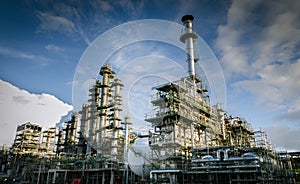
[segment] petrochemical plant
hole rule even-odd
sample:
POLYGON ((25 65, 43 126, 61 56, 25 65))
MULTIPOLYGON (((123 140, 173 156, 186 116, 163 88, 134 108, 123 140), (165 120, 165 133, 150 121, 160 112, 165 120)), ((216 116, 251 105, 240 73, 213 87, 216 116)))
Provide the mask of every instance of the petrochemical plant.
POLYGON ((117 184, 153 183, 176 184, 207 183, 211 184, 220 183, 234 183, 238 184, 247 183, 300 183, 299 174, 299 166, 300 152, 283 152, 277 151, 269 144, 265 132, 253 130, 248 122, 242 118, 229 115, 219 104, 211 105, 208 99, 209 95, 208 90, 204 87, 202 79, 195 73, 195 63, 199 60, 194 53, 194 44, 198 37, 193 30, 193 15, 186 15, 181 18, 183 25, 183 31, 180 37, 180 41, 186 44, 187 63, 188 76, 177 80, 153 87, 156 91, 155 95, 151 96, 151 102, 154 109, 150 112, 145 112, 145 121, 150 123, 152 127, 147 135, 140 135, 131 130, 134 124, 130 121, 129 114, 122 118, 122 81, 116 77, 115 73, 110 65, 106 64, 100 68, 101 79, 96 79, 93 85, 89 90, 89 99, 79 112, 74 112, 70 120, 65 122, 62 129, 52 128, 43 131, 41 126, 28 122, 17 127, 15 139, 11 148, 7 150, 3 147, 0 151, 0 183, 9 183, 66 184, 66 183, 83 184, 117 184))

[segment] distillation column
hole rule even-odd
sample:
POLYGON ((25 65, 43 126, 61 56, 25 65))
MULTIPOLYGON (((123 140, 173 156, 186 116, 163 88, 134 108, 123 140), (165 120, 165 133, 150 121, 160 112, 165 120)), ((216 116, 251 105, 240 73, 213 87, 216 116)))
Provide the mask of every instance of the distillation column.
POLYGON ((89 105, 85 104, 82 105, 82 110, 79 112, 81 116, 80 121, 80 128, 79 137, 79 141, 78 146, 79 144, 78 150, 78 154, 83 154, 91 152, 91 147, 88 141, 89 137, 88 132, 89 131, 88 129, 89 109, 89 105), (86 151, 84 148, 85 148, 85 143, 87 143, 86 147, 86 151))
MULTIPOLYGON (((99 114, 98 109, 100 102, 100 87, 101 83, 97 78, 95 84, 90 91, 91 92, 90 94, 91 98, 89 102, 90 102, 90 116, 89 131, 89 135, 92 139, 90 143, 94 148, 97 147, 97 132, 94 130, 98 130, 100 125, 99 124, 99 114)), ((89 152, 93 151, 89 148, 88 151, 89 152)))
POLYGON ((113 105, 114 103, 113 109, 114 113, 112 118, 113 122, 112 142, 111 144, 112 148, 111 150, 111 154, 116 160, 116 155, 118 155, 119 149, 118 151, 119 143, 119 134, 120 128, 121 116, 120 114, 122 110, 122 101, 121 90, 123 86, 123 85, 119 79, 115 79, 113 83, 112 84, 112 88, 114 89, 113 100, 113 105))
POLYGON ((195 83, 196 81, 195 67, 194 62, 198 61, 197 60, 195 57, 194 52, 194 40, 198 38, 197 34, 194 32, 193 31, 193 21, 194 17, 191 15, 184 15, 181 20, 185 26, 182 34, 180 38, 180 41, 186 44, 187 61, 188 65, 188 73, 191 78, 195 83))
MULTIPOLYGON (((97 139, 97 132, 99 125, 99 116, 98 109, 100 102, 100 81, 96 79, 95 84, 89 88, 89 95, 90 97, 88 101, 90 103, 86 104, 83 104, 82 109, 79 113, 81 114, 80 125, 80 145, 84 147, 84 141, 85 139, 87 144, 86 153, 90 154, 95 147, 96 147, 97 139)), ((83 150, 79 150, 79 152, 81 151, 83 150)))
POLYGON ((107 135, 106 136, 106 132, 105 128, 109 125, 107 125, 107 116, 108 104, 109 94, 111 89, 110 88, 110 84, 109 82, 111 78, 113 78, 114 71, 113 71, 109 65, 104 65, 100 70, 100 74, 102 77, 102 85, 100 85, 101 91, 101 97, 99 110, 100 110, 99 114, 100 118, 100 121, 98 130, 98 137, 97 144, 98 142, 97 148, 98 150, 102 148, 100 147, 106 147, 109 145, 105 145, 104 139, 107 135))

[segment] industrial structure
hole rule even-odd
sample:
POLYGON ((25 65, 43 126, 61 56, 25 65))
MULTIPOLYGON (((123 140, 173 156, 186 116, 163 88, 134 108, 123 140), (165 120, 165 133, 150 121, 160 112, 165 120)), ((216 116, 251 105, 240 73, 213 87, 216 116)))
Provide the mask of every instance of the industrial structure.
POLYGON ((246 121, 238 117, 227 116, 219 104, 212 106, 208 103, 209 96, 206 89, 203 86, 201 78, 196 75, 194 63, 198 61, 194 54, 194 43, 198 37, 192 28, 194 18, 190 14, 182 17, 184 28, 180 39, 186 46, 188 69, 188 76, 179 80, 155 87, 153 88, 158 92, 151 99, 155 110, 146 115, 146 121, 150 122, 154 130, 149 137, 149 144, 153 155, 152 159, 155 163, 159 164, 160 168, 151 170, 150 174, 152 183, 267 183, 281 183, 279 182, 291 183, 296 182, 292 179, 291 164, 289 161, 284 161, 278 158, 275 152, 266 141, 265 137, 261 138, 256 136, 258 132, 254 132, 246 121))
POLYGON ((38 125, 27 122, 27 123, 20 125, 17 128, 15 139, 12 147, 13 151, 22 155, 23 154, 34 154, 38 153, 39 149, 40 142, 42 131, 42 127, 38 125))
POLYGON ((80 112, 81 116, 81 122, 80 131, 86 140, 87 144, 86 153, 94 152, 105 157, 111 157, 111 159, 118 160, 120 161, 124 159, 123 155, 124 145, 122 140, 124 135, 122 131, 121 124, 122 98, 121 94, 121 90, 123 85, 120 79, 113 78, 115 73, 111 68, 110 65, 104 65, 100 70, 100 74, 102 77, 102 81, 96 79, 96 83, 90 89, 90 94, 89 104, 84 104, 80 112))
POLYGON ((82 105, 81 112, 73 113, 70 120, 65 122, 61 129, 51 128, 42 132, 42 127, 31 123, 26 123, 17 127, 16 137, 9 154, 3 150, 0 154, 1 171, 7 173, 12 178, 20 178, 25 183, 51 184, 58 183, 79 183, 90 184, 107 183, 111 184, 118 183, 167 183, 171 184, 194 183, 299 183, 299 164, 300 152, 278 152, 270 145, 264 132, 260 130, 256 132, 245 119, 228 115, 220 104, 210 105, 208 91, 204 86, 201 77, 197 76, 195 69, 195 62, 200 62, 199 58, 195 56, 194 44, 198 37, 193 30, 193 16, 187 14, 181 18, 184 25, 180 41, 186 44, 188 76, 152 88, 157 92, 150 98, 154 110, 145 114, 145 120, 153 126, 148 135, 139 135, 131 130, 132 125, 128 115, 122 117, 122 82, 117 78, 111 66, 106 64, 100 68, 99 76, 89 90, 89 99, 87 103, 82 105))

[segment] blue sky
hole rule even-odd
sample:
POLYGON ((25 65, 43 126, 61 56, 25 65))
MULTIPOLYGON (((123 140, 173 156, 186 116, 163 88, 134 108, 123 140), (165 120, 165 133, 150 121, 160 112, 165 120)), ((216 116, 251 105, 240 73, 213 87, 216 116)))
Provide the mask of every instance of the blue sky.
MULTIPOLYGON (((212 50, 220 64, 226 85, 226 110, 230 115, 243 117, 257 129, 266 130, 272 142, 279 147, 291 149, 300 149, 300 140, 298 136, 300 132, 299 122, 300 116, 300 84, 298 79, 300 75, 300 55, 299 51, 300 41, 300 3, 292 0, 265 1, 261 0, 225 1, 210 0, 190 1, 132 1, 128 0, 112 1, 93 0, 89 1, 65 1, 61 2, 45 1, 11 1, 1 1, 0 12, 0 77, 1 81, 0 96, 0 110, 1 115, 0 124, 7 127, 14 132, 16 125, 30 121, 37 123, 54 124, 72 108, 72 91, 73 79, 78 65, 85 51, 95 43, 97 38, 113 28, 127 22, 145 19, 159 19, 181 24, 180 18, 186 14, 191 14, 195 17, 194 24, 194 29, 197 33, 212 50), (51 114, 52 119, 47 116, 47 112, 42 112, 42 119, 34 119, 39 112, 26 111, 30 106, 20 111, 26 105, 30 105, 34 100, 32 104, 50 104, 56 104, 57 111, 51 114), (18 114, 19 119, 11 119, 14 115, 18 114), (29 118, 23 114, 34 114, 29 118)), ((115 54, 111 59, 128 60, 128 62, 142 62, 132 56, 129 48, 139 48, 154 55, 164 56, 166 60, 172 56, 161 52, 172 50, 167 46, 150 42, 126 47, 115 54)), ((0 143, 9 144, 9 139, 1 138, 0 143)), ((149 62, 154 58, 146 57, 149 62)), ((111 41, 118 42, 117 38, 111 41)))

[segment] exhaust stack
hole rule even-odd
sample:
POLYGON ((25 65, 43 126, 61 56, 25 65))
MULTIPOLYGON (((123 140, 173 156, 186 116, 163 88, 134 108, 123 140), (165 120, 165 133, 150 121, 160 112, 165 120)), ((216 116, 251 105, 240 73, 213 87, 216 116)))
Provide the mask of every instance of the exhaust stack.
POLYGON ((191 78, 194 82, 197 82, 195 71, 195 67, 194 62, 198 61, 197 60, 197 58, 195 58, 194 51, 194 39, 195 41, 198 37, 196 33, 194 32, 193 31, 193 21, 194 17, 191 15, 186 15, 182 17, 181 21, 182 21, 184 26, 185 26, 181 36, 180 39, 180 41, 186 44, 187 61, 188 65, 188 73, 191 78))

